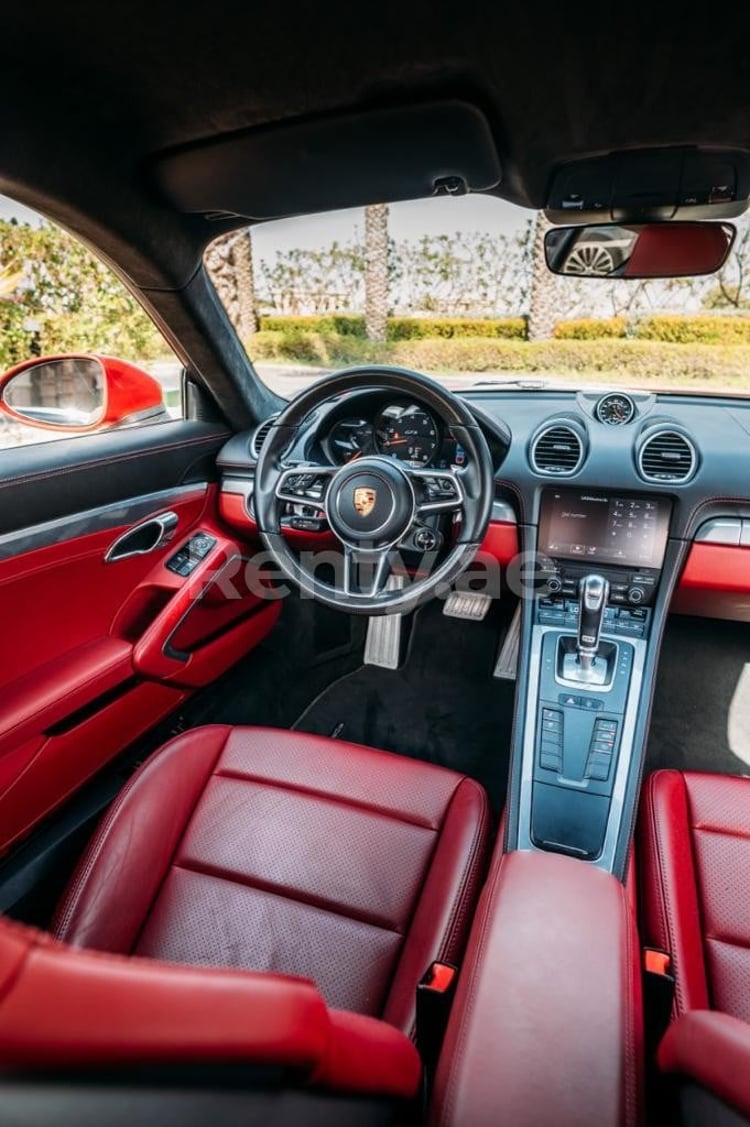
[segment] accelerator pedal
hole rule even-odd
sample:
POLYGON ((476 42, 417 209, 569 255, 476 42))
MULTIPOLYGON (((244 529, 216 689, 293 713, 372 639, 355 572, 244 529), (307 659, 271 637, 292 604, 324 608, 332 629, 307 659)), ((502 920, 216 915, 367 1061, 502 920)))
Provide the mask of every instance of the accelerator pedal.
POLYGON ((491 596, 478 592, 452 591, 446 600, 443 607, 443 615, 455 618, 473 621, 481 621, 486 617, 492 602, 491 596))
POLYGON ((493 674, 494 678, 500 679, 515 680, 517 675, 518 657, 519 652, 521 621, 521 605, 519 601, 498 655, 493 674))
MULTIPOLYGON (((394 670, 399 668, 401 652, 402 626, 403 614, 395 613, 369 618, 364 655, 364 664, 394 670)), ((399 575, 391 575, 388 580, 386 590, 390 592, 403 589, 406 577, 399 575)))

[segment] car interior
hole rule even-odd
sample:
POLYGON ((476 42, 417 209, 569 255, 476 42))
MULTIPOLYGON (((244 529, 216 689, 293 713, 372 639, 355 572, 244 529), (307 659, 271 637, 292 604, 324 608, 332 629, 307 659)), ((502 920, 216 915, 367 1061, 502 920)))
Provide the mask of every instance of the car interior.
POLYGON ((62 5, 36 0, 4 11, 0 58, 6 93, 0 137, 0 193, 54 221, 102 257, 150 315, 180 361, 183 418, 166 415, 156 381, 114 357, 34 357, 13 368, 6 407, 43 425, 56 419, 31 390, 82 361, 91 409, 61 422, 77 434, 0 451, 0 1125, 266 1124, 603 1125, 750 1123, 750 757, 728 733, 750 657, 750 398, 736 391, 481 382, 459 388, 389 363, 345 364, 286 398, 269 387, 243 348, 205 267, 204 252, 217 237, 264 221, 437 196, 483 194, 547 216, 546 262, 553 273, 611 273, 616 280, 708 276, 724 264, 750 199, 750 69, 742 12, 691 20, 635 4, 612 26, 598 14, 495 5, 272 6, 126 3, 62 5))

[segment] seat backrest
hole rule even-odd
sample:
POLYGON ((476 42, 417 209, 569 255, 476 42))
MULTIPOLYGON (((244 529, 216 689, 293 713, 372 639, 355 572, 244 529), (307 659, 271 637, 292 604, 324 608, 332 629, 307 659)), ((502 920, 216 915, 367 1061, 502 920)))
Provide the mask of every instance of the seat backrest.
POLYGON ((668 951, 672 956, 675 979, 675 1014, 690 1010, 712 1008, 750 1022, 750 786, 750 779, 664 769, 651 775, 645 783, 639 828, 639 845, 642 941, 645 945, 668 951))

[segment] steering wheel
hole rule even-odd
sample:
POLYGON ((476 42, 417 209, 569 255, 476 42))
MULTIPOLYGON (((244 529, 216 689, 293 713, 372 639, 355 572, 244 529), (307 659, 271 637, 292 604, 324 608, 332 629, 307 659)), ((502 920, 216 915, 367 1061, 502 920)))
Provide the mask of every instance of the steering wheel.
MULTIPOLYGON (((262 540, 281 572, 304 592, 326 605, 355 614, 379 615, 412 610, 448 588, 469 565, 486 533, 494 494, 494 470, 488 444, 467 404, 433 381, 409 370, 385 367, 355 368, 339 372, 297 395, 275 420, 261 449, 256 468, 254 496, 255 514, 262 540), (463 448, 467 456, 464 468, 451 470, 417 469, 382 455, 364 456, 343 465, 286 463, 284 459, 312 411, 340 395, 363 387, 394 392, 417 400, 432 410, 463 448), (319 510, 344 550, 335 554, 333 583, 320 579, 320 560, 305 553, 295 554, 285 540, 280 523, 285 504, 302 502, 319 510), (399 588, 387 583, 398 563, 400 546, 420 525, 421 519, 435 513, 460 514, 457 533, 440 563, 437 552, 425 552, 416 576, 399 588)), ((331 565, 332 553, 321 553, 331 565)))

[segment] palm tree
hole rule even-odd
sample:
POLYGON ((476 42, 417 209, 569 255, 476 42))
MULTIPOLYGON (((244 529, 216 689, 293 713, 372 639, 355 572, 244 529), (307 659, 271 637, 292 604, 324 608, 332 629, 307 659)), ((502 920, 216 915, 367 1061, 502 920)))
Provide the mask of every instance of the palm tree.
POLYGON ((247 228, 239 232, 231 232, 221 237, 213 243, 206 255, 206 266, 221 301, 240 339, 247 340, 259 327, 256 305, 251 230, 247 228))
POLYGON ((552 338, 555 325, 559 317, 557 306, 557 287, 555 277, 547 267, 544 249, 544 241, 545 235, 552 225, 542 211, 537 216, 534 230, 532 250, 530 300, 527 335, 529 341, 547 340, 552 338))
POLYGON ((372 341, 385 341, 387 336, 388 304, 388 204, 379 204, 366 207, 365 212, 365 322, 367 338, 372 341))

